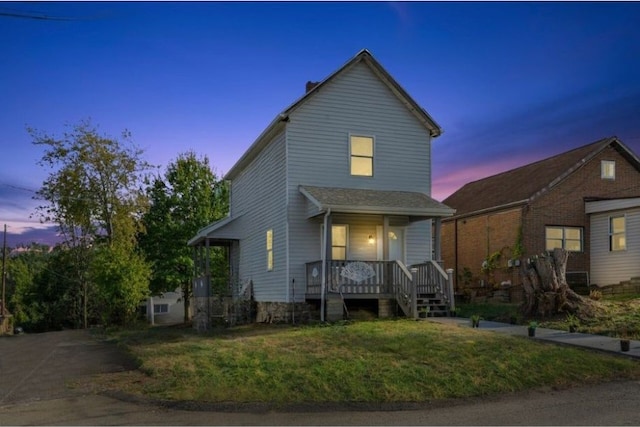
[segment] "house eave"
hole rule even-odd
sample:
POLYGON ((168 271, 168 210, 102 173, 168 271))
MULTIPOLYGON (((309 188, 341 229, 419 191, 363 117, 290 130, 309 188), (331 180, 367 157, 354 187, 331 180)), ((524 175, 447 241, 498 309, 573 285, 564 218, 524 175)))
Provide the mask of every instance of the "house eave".
POLYGON ((442 128, 400 85, 382 66, 367 49, 363 49, 352 58, 322 81, 311 90, 304 94, 279 114, 275 118, 229 171, 224 178, 231 181, 265 148, 273 137, 283 128, 289 119, 289 115, 305 102, 318 93, 334 78, 362 61, 366 63, 378 77, 419 121, 428 130, 431 137, 439 137, 443 132, 442 128))
MULTIPOLYGON (((223 229, 234 221, 241 217, 239 216, 235 217, 227 216, 227 217, 209 224, 199 230, 195 236, 190 239, 187 243, 188 246, 195 246, 200 244, 206 240, 213 240, 216 238, 212 238, 211 234, 218 230, 223 229)), ((233 238, 225 238, 221 240, 238 240, 233 238)))
POLYGON ((607 199, 586 201, 585 202, 585 214, 591 214, 609 212, 628 209, 635 209, 640 207, 640 197, 632 197, 628 198, 607 199))
POLYGON ((508 203, 500 205, 465 213, 458 215, 454 215, 446 219, 445 221, 449 221, 467 218, 471 217, 485 214, 497 211, 514 208, 525 205, 529 203, 530 199, 524 199, 517 201, 508 203))
POLYGON ((225 180, 232 180, 238 176, 242 170, 248 166, 276 135, 283 131, 288 120, 288 115, 282 113, 277 115, 277 116, 258 137, 249 148, 231 168, 224 177, 225 180))
POLYGON ((416 217, 420 217, 425 219, 432 218, 439 218, 452 217, 456 210, 436 209, 432 209, 426 210, 422 209, 377 207, 368 206, 364 207, 356 206, 330 205, 326 205, 316 213, 308 216, 310 218, 325 214, 328 210, 333 214, 339 213, 352 214, 385 215, 392 215, 416 217))

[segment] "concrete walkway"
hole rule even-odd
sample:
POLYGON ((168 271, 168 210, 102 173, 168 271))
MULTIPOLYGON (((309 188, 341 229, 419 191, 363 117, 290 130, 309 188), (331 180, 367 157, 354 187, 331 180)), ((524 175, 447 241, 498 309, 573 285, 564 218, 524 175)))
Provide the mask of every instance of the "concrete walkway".
MULTIPOLYGON (((640 341, 636 340, 630 340, 630 351, 621 352, 620 347, 620 339, 611 337, 581 333, 572 333, 565 331, 537 327, 534 339, 558 344, 575 346, 633 358, 640 359, 640 341)), ((526 337, 528 336, 528 327, 525 325, 515 325, 491 321, 481 320, 479 329, 526 337)), ((430 317, 428 320, 439 323, 446 324, 456 324, 462 327, 471 327, 471 322, 469 318, 449 317, 430 317)))

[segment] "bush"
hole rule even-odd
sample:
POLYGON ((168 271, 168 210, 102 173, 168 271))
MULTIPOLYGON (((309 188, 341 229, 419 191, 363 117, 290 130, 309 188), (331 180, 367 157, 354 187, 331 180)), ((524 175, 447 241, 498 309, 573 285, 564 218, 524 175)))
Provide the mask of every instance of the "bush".
POLYGON ((600 301, 598 300, 602 299, 602 292, 594 289, 590 291, 589 296, 590 299, 596 301, 600 301))

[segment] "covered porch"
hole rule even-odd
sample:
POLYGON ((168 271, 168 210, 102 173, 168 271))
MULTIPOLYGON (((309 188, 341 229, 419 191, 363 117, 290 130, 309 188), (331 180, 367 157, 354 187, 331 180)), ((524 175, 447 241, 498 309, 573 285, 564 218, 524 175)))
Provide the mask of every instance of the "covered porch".
POLYGON ((306 301, 320 301, 321 320, 333 320, 340 315, 339 310, 324 306, 341 303, 346 306, 345 301, 373 299, 392 301, 397 304, 406 316, 417 317, 419 312, 435 314, 448 314, 454 302, 451 286, 453 270, 446 272, 441 265, 441 218, 453 215, 454 210, 434 200, 422 193, 412 192, 371 190, 300 186, 299 191, 307 198, 307 219, 320 224, 321 258, 306 262, 306 301))

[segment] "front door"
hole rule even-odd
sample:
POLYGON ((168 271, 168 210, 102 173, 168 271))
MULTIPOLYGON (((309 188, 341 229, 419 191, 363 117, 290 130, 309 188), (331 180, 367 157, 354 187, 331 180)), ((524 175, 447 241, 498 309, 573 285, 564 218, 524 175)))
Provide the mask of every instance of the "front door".
MULTIPOLYGON (((388 229, 388 238, 389 260, 401 260, 404 264, 405 260, 404 227, 396 227, 390 226, 388 229)), ((377 241, 378 245, 377 250, 378 256, 378 260, 383 260, 383 237, 382 233, 383 227, 378 225, 377 230, 377 241)))

